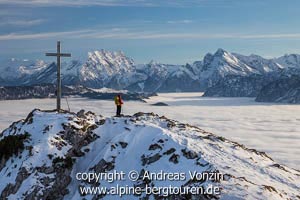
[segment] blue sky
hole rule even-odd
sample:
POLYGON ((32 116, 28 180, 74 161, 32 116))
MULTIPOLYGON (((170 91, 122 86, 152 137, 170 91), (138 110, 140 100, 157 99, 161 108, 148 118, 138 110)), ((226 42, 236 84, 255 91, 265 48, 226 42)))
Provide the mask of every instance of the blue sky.
POLYGON ((18 58, 49 59, 44 57, 44 52, 55 51, 56 40, 62 40, 63 50, 72 53, 74 59, 85 59, 88 51, 100 49, 115 50, 121 50, 138 63, 145 63, 154 60, 165 63, 180 64, 201 60, 207 52, 214 52, 219 48, 243 54, 257 54, 267 57, 276 57, 288 53, 300 53, 300 0, 294 0, 194 0, 77 0, 0 0, 0 59, 14 57, 18 58))

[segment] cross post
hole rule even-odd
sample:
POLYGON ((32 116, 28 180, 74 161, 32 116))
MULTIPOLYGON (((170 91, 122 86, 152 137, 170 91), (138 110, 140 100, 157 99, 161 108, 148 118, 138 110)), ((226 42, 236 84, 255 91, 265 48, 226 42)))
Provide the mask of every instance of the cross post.
POLYGON ((49 56, 53 56, 57 57, 57 88, 56 92, 57 100, 57 108, 56 106, 57 111, 60 111, 61 109, 61 57, 71 57, 71 54, 69 53, 61 53, 61 50, 60 41, 57 41, 57 52, 55 53, 47 53, 44 55, 49 56))

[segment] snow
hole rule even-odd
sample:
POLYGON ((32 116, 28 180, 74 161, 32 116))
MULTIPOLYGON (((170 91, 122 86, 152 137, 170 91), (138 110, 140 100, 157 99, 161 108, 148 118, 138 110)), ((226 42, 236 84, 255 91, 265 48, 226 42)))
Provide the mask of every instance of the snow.
POLYGON ((82 66, 82 62, 81 62, 77 60, 73 60, 69 63, 65 63, 67 62, 62 63, 61 72, 62 76, 78 76, 80 67, 82 66))
POLYGON ((300 55, 294 54, 288 54, 290 55, 285 55, 281 57, 273 59, 274 61, 275 62, 282 66, 286 66, 291 68, 296 67, 296 68, 300 68, 300 55))
POLYGON ((133 60, 125 56, 124 53, 120 52, 112 52, 108 51, 101 49, 103 50, 91 52, 88 53, 88 58, 87 65, 95 66, 104 73, 110 76, 113 74, 120 73, 122 70, 129 71, 133 70, 134 62, 133 60))
MULTIPOLYGON (((188 178, 176 181, 155 179, 150 182, 156 187, 181 186, 189 180, 188 174, 194 171, 200 173, 205 171, 212 172, 217 171, 229 177, 219 182, 206 181, 191 183, 207 187, 211 185, 222 187, 222 194, 220 199, 231 199, 235 198, 250 199, 294 199, 299 192, 299 172, 289 168, 284 165, 278 167, 274 161, 265 155, 210 133, 193 126, 187 125, 152 114, 143 114, 138 116, 117 118, 113 117, 106 117, 104 125, 100 125, 92 132, 99 136, 96 140, 83 147, 90 149, 81 157, 77 157, 72 169, 71 175, 72 179, 68 187, 70 193, 63 199, 81 199, 78 190, 79 185, 89 186, 87 182, 76 180, 76 173, 93 172, 93 167, 103 160, 114 163, 114 170, 127 174, 133 170, 139 172, 143 169, 153 173, 183 173, 188 178), (153 163, 142 164, 141 158, 155 155, 157 152, 162 156, 153 163), (176 155, 179 155, 177 164, 169 161, 171 155, 162 154, 174 147, 176 155), (183 151, 193 151, 197 156, 197 160, 184 156, 183 151), (160 149, 149 149, 152 144, 160 144, 160 149), (124 147, 119 142, 126 142, 128 146, 124 147), (275 190, 269 190, 265 187, 275 188, 275 190), (206 165, 197 165, 198 162, 206 165)), ((83 127, 82 122, 84 121, 91 125, 104 118, 91 115, 84 119, 68 113, 46 112, 35 110, 32 116, 32 120, 18 122, 12 127, 4 132, 0 139, 9 134, 20 134, 28 132, 32 135, 25 145, 33 145, 33 155, 29 156, 27 151, 22 151, 22 156, 9 158, 5 167, 0 172, 1 177, 0 190, 1 192, 8 183, 13 183, 22 166, 31 174, 23 181, 15 194, 10 195, 8 199, 19 199, 25 194, 32 191, 38 187, 42 193, 46 186, 41 183, 42 178, 46 176, 55 179, 56 173, 47 174, 37 171, 35 167, 49 167, 52 163, 47 155, 64 156, 68 153, 72 145, 61 138, 66 144, 59 148, 54 144, 63 128, 61 124, 68 124, 75 129, 83 127), (45 133, 45 127, 49 127, 45 133)), ((177 100, 171 94, 163 94, 163 96, 153 98, 149 101, 163 100, 171 104, 175 102, 179 107, 186 101, 192 101, 193 98, 199 100, 199 95, 175 95, 183 101, 177 100)), ((116 180, 112 182, 101 180, 101 187, 107 187, 119 185, 132 187, 137 183, 126 178, 121 180, 116 180)), ((125 199, 139 199, 139 196, 129 195, 125 199)), ((103 199, 116 199, 116 196, 107 195, 103 199)), ((93 199, 92 195, 86 195, 84 199, 93 199)), ((85 134, 77 131, 73 134, 85 134)), ((192 107, 196 104, 188 102, 192 107)), ((218 101, 215 106, 221 106, 218 101)))
POLYGON ((203 79, 211 78, 214 74, 218 74, 222 76, 223 77, 230 74, 233 75, 248 75, 254 73, 259 73, 256 69, 250 66, 249 66, 241 60, 236 57, 235 54, 230 53, 222 49, 218 49, 213 56, 211 53, 206 56, 207 58, 205 62, 206 67, 205 65, 206 70, 203 70, 200 76, 203 79))
MULTIPOLYGON (((232 146, 232 144, 226 142, 217 143, 215 147, 212 143, 197 139, 200 136, 206 136, 190 128, 183 130, 176 128, 170 130, 166 128, 165 122, 157 117, 142 117, 142 121, 135 123, 129 122, 125 119, 107 118, 106 123, 94 131, 102 138, 89 145, 90 150, 85 157, 79 159, 73 170, 73 177, 79 172, 87 172, 103 158, 108 162, 114 160, 115 166, 114 170, 119 171, 123 171, 126 175, 132 170, 140 171, 144 168, 146 170, 157 173, 162 170, 168 173, 182 173, 187 174, 191 171, 201 172, 201 171, 217 169, 222 173, 232 174, 236 177, 246 177, 248 181, 256 184, 256 186, 242 181, 243 185, 240 185, 240 181, 234 180, 228 182, 222 182, 222 186, 224 190, 224 194, 221 199, 231 199, 232 196, 246 196, 250 199, 263 199, 267 198, 278 199, 283 199, 279 194, 265 191, 257 185, 270 185, 275 187, 282 191, 290 191, 289 196, 292 193, 297 194, 298 189, 296 176, 291 177, 289 173, 282 171, 278 174, 278 170, 271 167, 274 163, 268 158, 232 146), (160 139, 166 141, 163 146, 164 151, 172 147, 178 150, 187 148, 201 154, 201 162, 210 162, 213 166, 200 167, 194 164, 193 160, 180 157, 180 164, 174 164, 169 162, 167 157, 162 157, 159 161, 143 167, 142 168, 140 159, 143 154, 147 156, 148 149, 151 144, 156 143, 160 139), (124 151, 120 146, 112 150, 110 146, 119 142, 126 142, 129 144, 124 151), (92 162, 85 162, 85 160, 92 160, 92 162), (249 160, 258 161, 253 162, 249 160)), ((66 196, 65 199, 76 199, 80 198, 77 188, 79 183, 74 178, 69 188, 73 192, 66 196)), ((185 181, 155 181, 154 179, 153 184, 158 187, 179 186, 185 183, 185 181)), ((127 180, 117 180, 112 183, 101 181, 101 187, 106 187, 118 185, 133 186, 134 182, 127 180)), ((115 196, 107 196, 103 199, 115 199, 115 196)), ((135 199, 141 197, 127 196, 125 198, 135 199)), ((91 199, 91 196, 86 196, 85 199, 91 199)), ((151 152, 151 156, 157 152, 151 152)))
MULTIPOLYGON (((139 111, 152 112, 169 117, 170 118, 196 125, 206 130, 241 143, 258 150, 265 151, 280 163, 284 163, 289 166, 299 170, 300 160, 299 156, 300 152, 299 146, 300 140, 300 118, 298 113, 300 112, 300 106, 296 105, 273 104, 267 103, 256 103, 253 98, 217 98, 201 97, 201 93, 170 93, 168 94, 161 94, 148 100, 148 103, 144 103, 135 101, 125 102, 123 112, 131 115, 139 111), (163 108, 150 105, 157 102, 163 102, 169 105, 163 108)), ((45 99, 41 100, 35 99, 33 100, 0 101, 0 130, 2 130, 18 119, 25 118, 30 111, 34 108, 49 109, 55 108, 55 99, 45 99)), ((115 115, 115 107, 113 101, 95 100, 75 98, 69 98, 69 103, 72 111, 76 112, 81 109, 90 110, 98 114, 106 116, 111 116, 115 115)), ((67 109, 66 101, 62 100, 63 108, 67 109)))
POLYGON ((124 94, 128 93, 128 90, 117 90, 109 88, 104 88, 106 87, 99 89, 88 88, 90 89, 97 92, 102 93, 120 93, 124 94))
POLYGON ((21 59, 12 58, 12 59, 1 61, 0 66, 1 71, 0 78, 9 80, 12 79, 17 79, 23 76, 28 75, 33 75, 31 74, 37 73, 45 69, 46 69, 47 65, 44 61, 40 60, 31 60, 25 59, 21 60, 21 59))
MULTIPOLYGON (((139 75, 135 73, 135 66, 134 61, 130 58, 126 57, 123 52, 117 51, 119 52, 112 52, 104 50, 89 52, 88 55, 88 60, 82 65, 78 65, 79 78, 85 82, 94 81, 99 82, 107 86, 112 79, 117 82, 120 86, 125 87, 133 81, 135 82, 134 75, 139 75)), ((94 84, 93 87, 99 87, 94 84)))
MULTIPOLYGON (((62 63, 62 79, 64 83, 69 84, 79 83, 92 88, 109 87, 117 89, 131 88, 132 87, 138 90, 136 86, 142 83, 160 80, 156 87, 151 88, 151 90, 164 88, 164 91, 170 91, 167 87, 171 87, 173 92, 177 90, 168 85, 168 80, 174 80, 184 78, 185 80, 198 81, 202 82, 201 90, 206 89, 206 87, 218 82, 222 78, 228 75, 249 76, 255 74, 264 74, 284 69, 291 68, 295 69, 300 67, 300 55, 292 54, 273 59, 266 59, 256 55, 246 56, 228 52, 222 49, 218 49, 213 55, 209 53, 205 56, 203 61, 196 61, 191 66, 187 65, 177 65, 163 64, 158 62, 152 61, 148 64, 135 64, 133 59, 128 57, 122 51, 108 51, 104 49, 88 52, 88 59, 83 61, 75 60, 66 60, 67 62, 62 63)), ((12 85, 17 81, 21 84, 53 83, 54 78, 56 75, 56 69, 53 69, 52 63, 46 63, 40 60, 34 61, 26 60, 13 59, 0 62, 0 78, 4 84, 12 85)), ((146 84, 139 89, 149 91, 149 85, 146 84)), ((199 90, 195 87, 195 91, 199 90)))
MULTIPOLYGON (((23 151, 19 157, 14 156, 9 159, 4 169, 0 171, 1 180, 0 185, 0 191, 2 191, 8 183, 14 183, 15 180, 18 173, 19 169, 24 167, 28 171, 26 172, 32 173, 29 178, 24 181, 21 187, 15 195, 11 195, 9 199, 17 199, 16 197, 20 198, 24 193, 30 191, 31 187, 40 184, 38 178, 46 175, 36 172, 37 171, 32 171, 34 167, 40 167, 51 166, 52 162, 48 156, 49 154, 57 156, 63 157, 71 147, 71 145, 67 144, 61 147, 60 149, 56 148, 55 144, 58 140, 57 133, 63 130, 62 124, 69 122, 68 118, 71 116, 68 114, 64 114, 58 115, 54 112, 52 113, 48 113, 36 111, 34 113, 33 123, 28 122, 24 124, 24 121, 17 122, 16 127, 18 127, 17 134, 22 134, 26 133, 26 132, 30 134, 30 139, 27 143, 27 146, 32 146, 32 155, 30 156, 28 151, 23 151), (49 130, 46 135, 44 131, 47 126, 49 126, 49 130)), ((0 138, 1 139, 6 136, 11 134, 9 129, 6 130, 0 138)), ((51 177, 51 173, 49 176, 51 177)))

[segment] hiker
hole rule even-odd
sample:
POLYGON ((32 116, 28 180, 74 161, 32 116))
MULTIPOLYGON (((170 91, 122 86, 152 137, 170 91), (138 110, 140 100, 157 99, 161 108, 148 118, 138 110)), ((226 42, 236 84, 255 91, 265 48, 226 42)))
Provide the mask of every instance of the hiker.
POLYGON ((114 100, 115 101, 115 105, 117 106, 116 116, 121 116, 121 109, 123 102, 120 94, 116 96, 114 100))

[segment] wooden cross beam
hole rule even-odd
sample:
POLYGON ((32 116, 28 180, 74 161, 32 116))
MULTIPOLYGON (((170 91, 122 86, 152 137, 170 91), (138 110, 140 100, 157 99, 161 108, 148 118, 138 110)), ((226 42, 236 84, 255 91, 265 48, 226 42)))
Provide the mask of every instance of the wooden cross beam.
POLYGON ((61 50, 60 41, 57 41, 57 52, 55 53, 46 53, 46 56, 53 56, 57 57, 57 92, 56 90, 57 96, 57 111, 60 111, 61 109, 61 57, 71 57, 71 54, 67 53, 61 53, 61 50))

